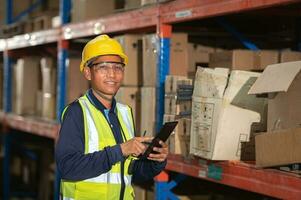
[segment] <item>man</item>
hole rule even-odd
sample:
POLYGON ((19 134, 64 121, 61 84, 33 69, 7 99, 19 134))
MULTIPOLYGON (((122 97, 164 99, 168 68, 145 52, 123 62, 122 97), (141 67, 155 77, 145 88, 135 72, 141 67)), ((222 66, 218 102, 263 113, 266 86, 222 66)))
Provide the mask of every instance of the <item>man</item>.
POLYGON ((126 200, 135 198, 131 182, 138 183, 143 182, 152 178, 158 174, 165 168, 168 151, 167 145, 161 141, 162 148, 153 148, 158 154, 150 154, 147 159, 135 159, 145 151, 146 147, 143 143, 150 142, 152 138, 146 137, 134 137, 135 131, 133 117, 130 107, 116 102, 114 97, 121 85, 124 75, 124 68, 128 61, 128 57, 123 52, 122 48, 118 42, 106 35, 100 35, 87 43, 82 52, 82 61, 80 65, 80 71, 83 72, 85 78, 90 81, 91 87, 86 94, 68 106, 65 110, 62 117, 62 123, 58 141, 56 147, 56 160, 58 169, 62 176, 61 187, 61 194, 63 199, 88 200, 101 200, 110 199, 115 200, 124 199, 126 200))

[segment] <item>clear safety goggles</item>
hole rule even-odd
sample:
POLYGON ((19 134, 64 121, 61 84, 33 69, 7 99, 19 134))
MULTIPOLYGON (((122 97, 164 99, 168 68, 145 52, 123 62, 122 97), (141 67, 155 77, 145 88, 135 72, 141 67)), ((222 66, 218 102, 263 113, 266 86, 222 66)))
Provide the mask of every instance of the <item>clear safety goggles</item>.
POLYGON ((112 69, 114 73, 120 73, 124 72, 124 65, 125 67, 124 63, 118 62, 101 62, 97 63, 94 63, 90 65, 90 67, 94 67, 94 70, 101 73, 107 73, 112 69))

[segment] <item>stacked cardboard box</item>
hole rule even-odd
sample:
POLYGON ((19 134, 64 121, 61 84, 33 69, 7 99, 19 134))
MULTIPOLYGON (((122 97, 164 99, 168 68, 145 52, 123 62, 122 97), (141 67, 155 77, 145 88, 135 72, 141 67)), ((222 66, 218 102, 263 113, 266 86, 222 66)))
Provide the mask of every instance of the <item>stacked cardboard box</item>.
POLYGON ((298 143, 301 133, 299 128, 301 127, 301 68, 301 61, 291 62, 277 64, 268 66, 249 91, 250 94, 268 94, 269 97, 268 102, 268 133, 256 136, 256 165, 265 167, 297 163, 301 161, 297 155, 300 151, 300 144, 298 143))
POLYGON ((182 76, 174 76, 170 75, 166 77, 165 86, 165 95, 164 122, 174 121, 178 121, 178 124, 175 130, 170 137, 168 141, 169 147, 169 151, 174 154, 180 154, 184 156, 188 156, 189 152, 190 130, 191 122, 190 118, 191 114, 191 103, 192 89, 193 91, 192 84, 192 80, 186 77, 182 76))
POLYGON ((57 77, 56 73, 55 60, 49 57, 43 57, 40 62, 41 66, 42 82, 42 97, 41 106, 42 104, 41 115, 42 117, 50 119, 54 119, 56 116, 56 87, 56 77, 57 77))
POLYGON ((301 52, 291 51, 282 51, 281 54, 280 59, 280 63, 286 62, 299 61, 301 60, 301 52))
MULTIPOLYGON (((192 56, 195 56, 197 54, 192 54, 189 49, 188 40, 188 35, 185 33, 173 33, 171 37, 170 44, 170 71, 169 75, 187 76, 195 71, 195 67, 190 67, 192 60, 192 56)), ((156 34, 143 35, 143 38, 143 85, 146 86, 151 86, 155 87, 157 82, 157 75, 158 43, 158 39, 156 34)))
POLYGON ((127 9, 133 9, 137 8, 141 6, 141 0, 125 0, 125 3, 124 8, 127 9))
POLYGON ((264 69, 267 65, 272 64, 278 63, 279 61, 279 53, 278 51, 266 50, 257 51, 245 50, 241 50, 237 49, 239 50, 226 51, 211 53, 209 59, 209 67, 212 68, 222 67, 229 68, 233 70, 253 70, 255 71, 264 69))
POLYGON ((206 68, 200 68, 197 70, 194 87, 192 106, 190 153, 207 159, 218 160, 240 160, 241 142, 249 141, 250 132, 252 123, 257 122, 265 122, 260 118, 264 115, 265 107, 265 99, 256 98, 255 95, 248 95, 247 92, 260 74, 252 72, 234 70, 230 73, 229 69, 221 68, 212 69, 206 68))
POLYGON ((37 93, 40 87, 40 80, 39 76, 40 68, 40 57, 25 57, 17 60, 17 63, 14 67, 13 86, 13 110, 16 114, 21 115, 36 115, 36 110, 37 101, 36 99, 37 93))
POLYGON ((71 22, 80 22, 88 20, 93 19, 106 15, 113 13, 114 13, 115 7, 115 1, 99 0, 72 0, 72 4, 71 17, 71 22))
POLYGON ((140 128, 141 132, 147 131, 146 132, 146 134, 147 136, 151 136, 155 135, 155 131, 156 113, 156 88, 154 87, 141 87, 141 121, 140 128))
POLYGON ((67 102, 68 104, 72 102, 82 95, 87 91, 89 87, 89 83, 87 80, 80 71, 79 68, 81 60, 80 58, 70 58, 68 61, 68 73, 67 78, 68 76, 67 89, 67 93, 68 91, 67 98, 67 102))
POLYGON ((206 67, 208 67, 209 63, 209 57, 210 53, 212 53, 216 52, 216 49, 212 47, 196 44, 189 43, 188 47, 189 63, 189 77, 192 76, 194 76, 196 71, 197 66, 206 67), (190 74, 191 73, 193 74, 190 74))
POLYGON ((143 79, 142 72, 142 36, 138 35, 134 35, 128 34, 121 36, 115 37, 116 40, 120 43, 123 48, 124 52, 128 57, 128 65, 125 67, 123 85, 126 86, 138 86, 142 85, 142 77, 143 79))

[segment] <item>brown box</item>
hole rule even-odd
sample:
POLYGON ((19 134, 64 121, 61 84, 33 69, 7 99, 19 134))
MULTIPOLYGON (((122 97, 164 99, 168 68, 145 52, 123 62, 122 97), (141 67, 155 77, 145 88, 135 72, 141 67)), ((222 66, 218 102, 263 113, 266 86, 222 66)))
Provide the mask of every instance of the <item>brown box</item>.
POLYGON ((188 74, 189 65, 188 50, 188 34, 186 33, 173 33, 171 37, 170 44, 170 75, 174 75, 187 76, 188 74))
POLYGON ((256 147, 256 165, 262 167, 270 167, 286 165, 293 164, 301 162, 301 128, 297 128, 293 129, 278 130, 277 132, 269 132, 259 135, 255 137, 256 147))
POLYGON ((141 109, 141 88, 137 87, 121 87, 118 91, 115 97, 118 102, 128 105, 132 108, 133 113, 135 122, 137 136, 141 133, 140 129, 141 109))
POLYGON ((140 129, 141 127, 141 132, 147 131, 147 134, 145 135, 152 136, 155 134, 155 129, 156 109, 156 88, 154 87, 142 87, 141 90, 141 124, 140 129))
POLYGON ((127 66, 125 66, 124 76, 123 85, 126 86, 137 86, 142 85, 142 77, 143 79, 142 70, 142 43, 141 36, 139 35, 133 35, 127 34, 129 35, 125 35, 116 37, 114 38, 120 43, 123 48, 125 53, 128 57, 129 61, 127 66))
POLYGON ((301 66, 301 61, 295 61, 297 62, 279 63, 281 64, 270 65, 264 70, 263 74, 259 77, 251 88, 248 94, 268 94, 270 98, 269 97, 268 104, 268 131, 280 129, 286 129, 291 128, 300 127, 301 123, 301 72, 300 74, 301 66))
POLYGON ((21 115, 32 115, 36 114, 36 100, 38 90, 40 86, 39 72, 40 70, 40 58, 36 57, 26 57, 17 60, 17 63, 14 68, 13 98, 13 110, 16 114, 21 115))
POLYGON ((256 51, 255 54, 257 61, 256 61, 257 63, 259 59, 259 65, 254 67, 258 68, 260 70, 261 70, 265 69, 268 65, 275 64, 279 63, 279 52, 274 50, 259 50, 261 51, 256 51))
POLYGON ((284 51, 282 52, 281 53, 280 62, 282 63, 284 62, 299 61, 301 60, 301 52, 291 51, 284 51))
POLYGON ((143 55, 143 86, 151 86, 155 87, 157 83, 157 55, 157 39, 156 34, 147 34, 149 35, 145 35, 142 37, 143 55))
POLYGON ((249 50, 234 50, 232 51, 225 51, 221 52, 211 53, 209 59, 209 67, 212 68, 220 68, 218 67, 226 68, 230 68, 234 70, 253 70, 254 68, 254 61, 255 63, 254 56, 254 52, 249 50))
POLYGON ((206 67, 208 67, 209 59, 209 54, 215 52, 215 49, 212 47, 196 44, 189 43, 188 46, 189 65, 189 70, 188 68, 189 73, 195 73, 196 71, 197 66, 206 67))
POLYGON ((166 115, 165 113, 164 118, 164 122, 167 122, 177 120, 178 122, 178 124, 171 136, 170 136, 168 141, 170 154, 171 153, 176 154, 180 154, 184 156, 188 156, 189 154, 190 140, 190 134, 191 120, 188 118, 178 118, 177 116, 173 115, 166 115))
POLYGON ((137 8, 141 6, 141 0, 125 0, 125 3, 124 8, 127 9, 132 9, 137 8))
POLYGON ((209 59, 209 67, 212 68, 222 67, 229 68, 233 70, 260 70, 264 69, 267 65, 274 64, 278 63, 279 58, 279 54, 277 51, 267 50, 256 51, 246 50, 235 50, 231 51, 226 51, 211 53, 209 59))
POLYGON ((80 72, 79 68, 81 60, 80 58, 70 58, 69 61, 68 73, 67 92, 68 92, 67 101, 68 104, 72 102, 84 94, 89 88, 89 84, 88 79, 87 81, 81 72, 80 72))
POLYGON ((73 6, 71 12, 71 22, 81 22, 87 20, 93 19, 106 15, 113 13, 114 13, 115 5, 115 1, 99 0, 72 0, 72 4, 73 6))
POLYGON ((33 21, 33 31, 37 31, 49 29, 52 27, 52 17, 50 16, 44 15, 42 16, 36 17, 33 21))

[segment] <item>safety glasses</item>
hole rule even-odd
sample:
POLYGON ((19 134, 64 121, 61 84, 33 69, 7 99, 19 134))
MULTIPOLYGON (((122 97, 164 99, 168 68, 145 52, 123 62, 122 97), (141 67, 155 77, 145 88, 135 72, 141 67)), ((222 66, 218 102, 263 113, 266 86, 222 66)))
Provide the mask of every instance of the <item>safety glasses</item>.
POLYGON ((124 67, 125 65, 123 63, 119 62, 101 62, 97 63, 94 63, 90 65, 91 69, 93 67, 95 71, 105 74, 109 72, 112 69, 114 73, 123 73, 124 71, 124 67))

